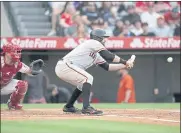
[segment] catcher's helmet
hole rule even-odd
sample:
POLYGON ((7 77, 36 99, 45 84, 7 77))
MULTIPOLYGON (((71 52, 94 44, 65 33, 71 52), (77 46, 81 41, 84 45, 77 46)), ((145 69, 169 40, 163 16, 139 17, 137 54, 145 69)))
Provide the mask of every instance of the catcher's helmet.
POLYGON ((15 45, 8 43, 10 44, 4 45, 3 45, 2 49, 4 54, 5 53, 9 53, 11 56, 14 62, 15 61, 19 61, 19 60, 21 57, 21 50, 22 50, 20 46, 19 45, 15 45))
POLYGON ((95 29, 97 30, 92 30, 90 34, 90 38, 98 41, 101 42, 104 40, 102 39, 109 37, 109 35, 107 35, 105 31, 101 29, 95 29))

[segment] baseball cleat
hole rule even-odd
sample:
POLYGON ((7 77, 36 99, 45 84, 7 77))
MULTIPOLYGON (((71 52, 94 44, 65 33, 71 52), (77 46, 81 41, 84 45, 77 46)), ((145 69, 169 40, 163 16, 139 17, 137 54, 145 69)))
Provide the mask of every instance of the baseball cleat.
POLYGON ((74 107, 75 106, 71 107, 68 107, 64 106, 63 111, 63 112, 68 113, 81 113, 81 109, 80 111, 79 109, 74 107))
POLYGON ((20 104, 13 105, 10 100, 8 100, 7 105, 9 110, 22 110, 22 107, 24 107, 20 104))
POLYGON ((94 115, 102 115, 103 113, 103 111, 94 109, 94 108, 90 106, 86 108, 83 108, 82 111, 83 114, 94 115))

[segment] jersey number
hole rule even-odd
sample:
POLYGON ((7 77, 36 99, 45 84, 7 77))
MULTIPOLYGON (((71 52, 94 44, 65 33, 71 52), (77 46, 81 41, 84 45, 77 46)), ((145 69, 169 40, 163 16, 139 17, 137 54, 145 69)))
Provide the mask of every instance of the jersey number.
POLYGON ((96 56, 96 54, 92 52, 89 54, 90 58, 91 56, 94 60, 96 56))

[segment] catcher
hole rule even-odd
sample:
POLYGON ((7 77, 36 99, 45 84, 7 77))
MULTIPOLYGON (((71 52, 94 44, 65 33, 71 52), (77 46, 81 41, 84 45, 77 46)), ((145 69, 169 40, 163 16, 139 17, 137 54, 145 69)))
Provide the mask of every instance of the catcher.
POLYGON ((0 74, 1 72, 0 81, 1 91, 1 95, 6 95, 11 94, 10 97, 10 98, 7 103, 9 109, 12 110, 21 110, 23 106, 20 104, 24 97, 27 91, 27 88, 28 86, 26 81, 13 79, 17 72, 25 73, 33 76, 39 74, 41 71, 41 69, 37 70, 34 70, 34 65, 40 62, 42 67, 44 64, 43 60, 40 59, 35 61, 30 64, 30 66, 25 65, 24 63, 20 61, 21 55, 21 51, 22 49, 17 45, 7 44, 2 47, 1 60, 1 65, 0 74))

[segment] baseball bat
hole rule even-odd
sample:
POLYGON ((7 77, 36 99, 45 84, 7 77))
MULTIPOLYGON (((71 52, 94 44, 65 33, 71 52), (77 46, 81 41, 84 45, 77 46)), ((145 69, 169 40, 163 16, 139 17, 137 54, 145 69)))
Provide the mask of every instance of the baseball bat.
POLYGON ((134 55, 131 56, 131 61, 134 62, 136 58, 136 56, 134 55))

